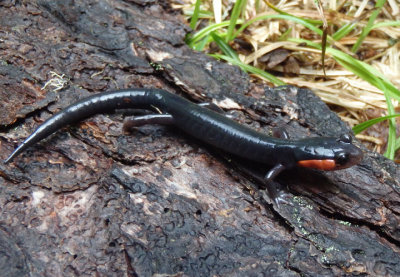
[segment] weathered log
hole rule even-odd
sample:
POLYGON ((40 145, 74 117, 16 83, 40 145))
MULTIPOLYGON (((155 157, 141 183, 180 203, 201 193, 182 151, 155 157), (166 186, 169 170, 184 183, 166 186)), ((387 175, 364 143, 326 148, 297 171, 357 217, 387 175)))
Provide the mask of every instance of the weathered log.
MULTIPOLYGON (((0 276, 104 276, 149 276, 159 274, 178 276, 301 276, 343 276, 355 274, 378 276, 400 274, 399 185, 399 167, 392 162, 364 148, 365 156, 361 164, 346 170, 325 173, 301 170, 288 172, 278 179, 292 195, 291 204, 276 208, 262 189, 257 177, 264 169, 234 160, 171 127, 159 126, 144 126, 129 134, 123 132, 121 114, 96 116, 64 129, 29 150, 9 165, 0 165, 0 276)), ((224 104, 234 118, 263 132, 269 132, 273 127, 284 126, 292 138, 321 135, 334 136, 351 130, 309 90, 292 87, 271 88, 250 82, 249 77, 238 69, 191 50, 183 42, 188 30, 177 12, 168 7, 168 3, 151 1, 39 1, 17 2, 4 0, 0 4, 0 73, 1 109, 0 158, 4 160, 22 140, 50 115, 78 99, 93 93, 125 87, 152 87, 163 88, 198 102, 214 101, 224 104), (50 70, 64 75, 69 85, 57 92, 41 88, 51 78, 50 70)))

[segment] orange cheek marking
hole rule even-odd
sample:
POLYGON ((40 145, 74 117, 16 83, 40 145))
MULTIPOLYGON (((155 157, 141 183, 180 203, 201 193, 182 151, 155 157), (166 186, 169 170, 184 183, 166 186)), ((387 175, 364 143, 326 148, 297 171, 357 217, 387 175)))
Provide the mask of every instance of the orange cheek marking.
POLYGON ((298 161, 298 163, 297 164, 302 167, 312 168, 322 170, 331 170, 335 169, 336 165, 335 160, 327 159, 329 160, 304 160, 298 161))

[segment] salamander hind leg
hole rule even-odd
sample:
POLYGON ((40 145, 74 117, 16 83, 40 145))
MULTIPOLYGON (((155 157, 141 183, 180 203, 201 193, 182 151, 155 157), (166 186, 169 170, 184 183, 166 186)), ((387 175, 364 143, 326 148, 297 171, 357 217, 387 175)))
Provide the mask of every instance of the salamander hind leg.
POLYGON ((291 205, 291 203, 287 200, 291 198, 291 196, 287 193, 286 193, 282 185, 274 180, 285 168, 282 164, 278 164, 270 170, 267 173, 264 178, 264 180, 266 184, 269 197, 272 199, 280 210, 281 204, 286 204, 291 205))
POLYGON ((172 116, 173 115, 165 114, 152 114, 148 115, 131 117, 125 119, 123 129, 127 132, 132 131, 133 128, 149 124, 171 125, 174 124, 174 120, 172 116))

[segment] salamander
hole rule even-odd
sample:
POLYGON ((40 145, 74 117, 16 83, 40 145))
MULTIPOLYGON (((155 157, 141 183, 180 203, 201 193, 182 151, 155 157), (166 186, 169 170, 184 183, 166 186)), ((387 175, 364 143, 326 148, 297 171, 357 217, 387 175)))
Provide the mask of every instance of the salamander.
POLYGON ((299 139, 291 139, 275 137, 256 131, 233 120, 214 110, 194 103, 180 96, 161 89, 136 88, 99 93, 81 100, 56 113, 39 126, 34 132, 19 145, 5 161, 5 163, 11 162, 15 157, 28 148, 65 126, 76 122, 98 113, 110 112, 119 109, 138 108, 162 112, 158 114, 150 114, 134 118, 128 124, 136 126, 147 124, 172 124, 192 136, 224 151, 254 161, 271 166, 264 178, 270 195, 277 203, 284 201, 285 196, 279 186, 274 180, 283 170, 295 167, 303 167, 324 170, 335 170, 347 168, 359 163, 363 155, 361 150, 352 143, 351 135, 345 134, 338 137, 318 137, 299 139))

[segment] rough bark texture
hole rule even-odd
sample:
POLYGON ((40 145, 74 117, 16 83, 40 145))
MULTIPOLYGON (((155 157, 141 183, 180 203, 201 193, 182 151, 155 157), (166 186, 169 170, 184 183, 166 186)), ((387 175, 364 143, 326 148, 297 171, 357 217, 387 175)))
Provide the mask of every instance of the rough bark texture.
MULTIPOLYGON (((224 155, 170 127, 144 126, 129 134, 122 132, 122 115, 97 116, 60 131, 47 140, 30 149, 9 165, 0 164, 0 276, 291 276, 400 275, 400 228, 399 166, 365 149, 365 157, 360 165, 342 171, 323 173, 299 170, 283 174, 279 181, 290 186, 291 204, 274 208, 265 192, 258 187, 256 166, 247 165, 252 171, 249 176, 239 172, 247 166, 227 159, 224 155)), ((292 138, 321 135, 336 136, 350 131, 311 91, 292 87, 272 88, 250 83, 249 77, 238 69, 191 50, 183 44, 188 29, 177 12, 169 8, 168 3, 152 1, 113 1, 109 0, 69 1, 0 1, 0 93, 1 109, 0 158, 5 159, 30 132, 53 113, 82 97, 106 90, 131 87, 154 87, 163 88, 198 102, 215 101, 226 105, 235 119, 267 133, 275 126, 285 126, 292 138), (69 78, 68 87, 56 92, 41 87, 51 78, 50 70, 69 78), (239 105, 241 109, 229 109, 233 102, 239 105)))

